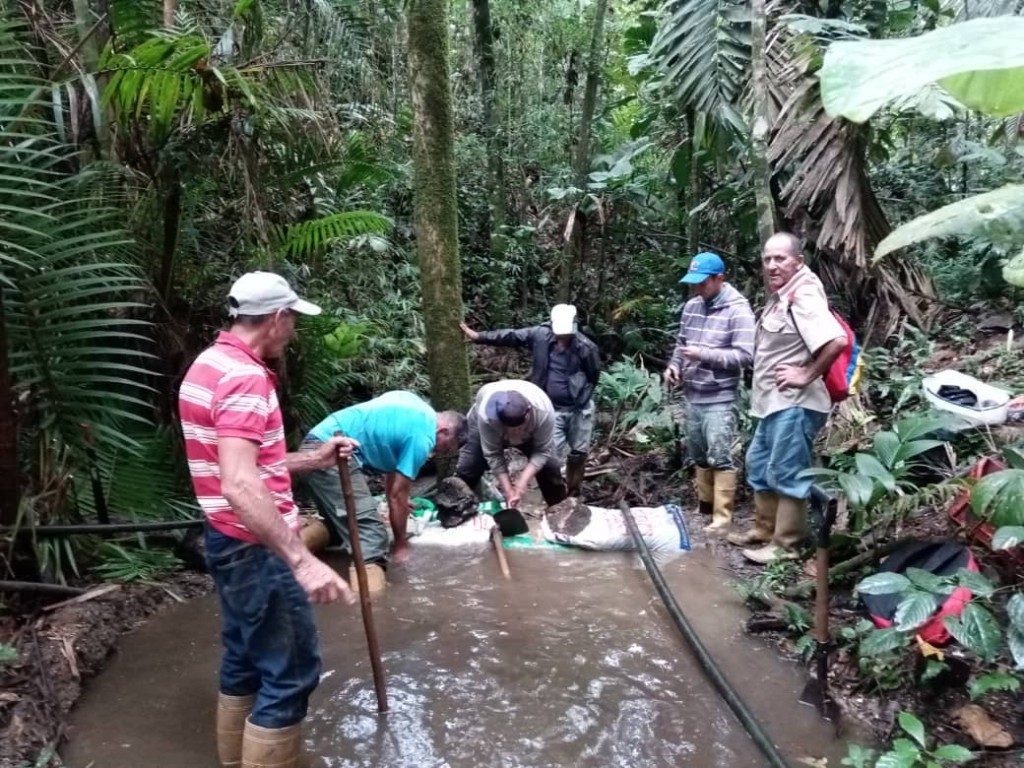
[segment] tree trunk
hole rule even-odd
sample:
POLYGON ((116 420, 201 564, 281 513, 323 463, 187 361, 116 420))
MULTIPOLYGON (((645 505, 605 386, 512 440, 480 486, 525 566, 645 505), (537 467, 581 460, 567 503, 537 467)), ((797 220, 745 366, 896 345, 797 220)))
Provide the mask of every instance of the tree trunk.
POLYGON ((83 76, 87 96, 90 102, 96 139, 96 148, 101 159, 109 159, 111 155, 111 143, 110 124, 112 108, 103 104, 103 92, 109 76, 97 74, 100 55, 110 36, 110 22, 105 0, 101 0, 95 13, 91 5, 91 0, 74 0, 75 23, 81 45, 80 53, 86 71, 83 76))
POLYGON ((178 7, 178 0, 163 0, 163 26, 166 28, 172 27, 174 23, 175 17, 178 7))
MULTIPOLYGON (((581 110, 577 144, 572 164, 575 187, 586 190, 590 159, 590 144, 593 119, 596 110, 598 90, 604 55, 604 29, 608 0, 597 0, 587 70, 583 102, 581 110)), ((583 249, 582 234, 579 217, 583 214, 577 209, 576 220, 567 239, 563 260, 559 294, 560 301, 569 302, 573 281, 573 266, 580 261, 583 249)))
MULTIPOLYGON (((496 107, 495 64, 489 0, 472 0, 474 34, 481 99, 484 142, 487 153, 487 181, 489 202, 487 228, 490 249, 495 264, 501 263, 505 254, 505 235, 501 229, 507 223, 502 139, 500 133, 500 119, 496 107)), ((494 324, 503 325, 507 323, 509 296, 507 277, 498 270, 494 270, 489 294, 490 302, 490 319, 494 324)))
POLYGON ((765 0, 751 0, 752 22, 751 28, 752 42, 752 163, 758 235, 761 245, 776 231, 771 184, 771 171, 768 157, 769 109, 767 87, 766 42, 766 23, 765 0))
POLYGON ((697 147, 696 126, 696 117, 693 110, 687 110, 685 119, 689 138, 689 179, 686 188, 685 200, 686 212, 686 242, 687 256, 691 257, 700 251, 700 225, 699 214, 690 213, 700 204, 701 186, 700 172, 697 147))
POLYGON ((12 526, 16 524, 20 500, 20 477, 17 450, 17 421, 15 409, 12 377, 9 366, 8 349, 3 303, 3 291, 0 287, 0 526, 12 526))
POLYGON ((414 176, 413 205, 426 337, 427 359, 433 405, 438 409, 467 410, 470 404, 468 355, 459 327, 464 315, 459 249, 452 109, 449 81, 448 0, 410 0, 408 7, 409 73, 414 122, 412 135, 414 176))

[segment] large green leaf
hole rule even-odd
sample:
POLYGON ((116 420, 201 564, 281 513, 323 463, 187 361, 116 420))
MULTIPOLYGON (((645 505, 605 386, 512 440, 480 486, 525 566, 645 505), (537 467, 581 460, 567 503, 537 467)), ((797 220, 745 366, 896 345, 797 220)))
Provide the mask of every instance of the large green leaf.
POLYGON ((946 616, 943 621, 945 627, 960 644, 973 651, 986 661, 991 662, 998 656, 1001 646, 1001 635, 999 625, 990 611, 972 601, 965 607, 960 616, 946 616))
POLYGON ((902 648, 908 643, 908 636, 894 627, 873 630, 859 643, 858 654, 863 657, 871 657, 902 648))
POLYGON ((1006 526, 1024 526, 1024 470, 1014 469, 1006 469, 983 477, 973 488, 971 494, 971 507, 978 516, 988 518, 991 523, 999 527, 1006 526))
POLYGON ((990 192, 966 198, 916 218, 896 229, 880 242, 875 252, 876 260, 904 247, 932 238, 956 236, 980 236, 997 243, 1010 243, 1024 232, 1024 185, 1016 184, 1005 186, 990 192))
POLYGON ((1007 613, 1012 626, 1024 631, 1024 594, 1019 593, 1014 595, 1008 600, 1007 607, 1007 613))
POLYGON ((899 713, 898 718, 899 725, 903 731, 909 735, 922 747, 926 747, 925 732, 924 725, 921 720, 911 713, 903 711, 899 713))
POLYGON ((821 87, 824 106, 831 116, 841 116, 856 122, 864 122, 881 108, 897 100, 915 96, 936 82, 967 106, 994 116, 1008 116, 1024 110, 1024 19, 1012 16, 988 19, 977 19, 935 30, 913 38, 889 40, 843 41, 833 43, 827 50, 821 72, 821 87))
POLYGON ((1014 692, 1020 689, 1021 683, 1019 678, 1007 673, 997 672, 980 676, 969 685, 969 692, 971 699, 976 700, 981 698, 990 691, 1009 691, 1014 692))
POLYGON ((856 590, 859 594, 878 595, 883 595, 900 593, 910 588, 912 584, 908 578, 900 574, 889 572, 882 572, 865 578, 856 585, 856 590))
POLYGON ((1024 527, 1020 526, 1002 526, 995 531, 992 540, 992 545, 993 549, 1010 549, 1018 546, 1024 543, 1024 527))
POLYGON ((932 616, 938 605, 937 597, 928 591, 914 590, 900 601, 894 616, 894 620, 897 628, 902 631, 907 631, 917 628, 932 616))

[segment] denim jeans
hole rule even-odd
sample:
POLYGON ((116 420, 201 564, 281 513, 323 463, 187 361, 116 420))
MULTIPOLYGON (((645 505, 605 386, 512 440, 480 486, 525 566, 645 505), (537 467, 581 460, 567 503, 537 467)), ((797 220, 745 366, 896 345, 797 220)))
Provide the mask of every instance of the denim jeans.
POLYGON ((747 453, 746 468, 748 483, 755 492, 772 492, 792 498, 803 499, 808 497, 812 483, 812 479, 797 479, 800 473, 811 467, 813 458, 813 444, 816 436, 827 420, 828 414, 797 407, 792 407, 773 413, 759 422, 747 453))
POLYGON ((595 407, 592 399, 583 409, 560 409, 556 407, 555 413, 554 440, 558 462, 564 462, 570 453, 579 454, 585 454, 589 452, 593 434, 595 415, 595 407))
POLYGON ((687 456, 699 467, 721 471, 734 471, 736 467, 733 457, 733 446, 736 438, 737 420, 736 409, 734 403, 714 404, 697 404, 687 403, 685 410, 685 431, 687 456))
POLYGON ((220 672, 220 691, 226 695, 241 696, 257 694, 250 719, 254 725, 269 728, 284 728, 300 722, 306 715, 309 696, 318 684, 321 665, 320 648, 311 604, 287 565, 266 547, 227 536, 206 526, 206 558, 220 599, 223 618, 223 654, 220 672))

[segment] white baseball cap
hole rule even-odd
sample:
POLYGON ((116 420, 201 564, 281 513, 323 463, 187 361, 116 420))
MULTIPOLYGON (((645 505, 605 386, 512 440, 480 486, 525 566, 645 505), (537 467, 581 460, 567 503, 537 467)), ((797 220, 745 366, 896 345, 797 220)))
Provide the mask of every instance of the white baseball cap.
POLYGON ((573 305, 565 304, 558 304, 553 307, 551 311, 551 320, 552 332, 556 335, 570 335, 576 333, 576 318, 577 310, 573 305))
POLYGON ((320 307, 299 297, 291 288, 285 278, 275 273, 257 271, 244 274, 232 285, 229 294, 229 313, 230 317, 268 315, 283 309, 287 309, 306 315, 318 315, 322 312, 320 307))

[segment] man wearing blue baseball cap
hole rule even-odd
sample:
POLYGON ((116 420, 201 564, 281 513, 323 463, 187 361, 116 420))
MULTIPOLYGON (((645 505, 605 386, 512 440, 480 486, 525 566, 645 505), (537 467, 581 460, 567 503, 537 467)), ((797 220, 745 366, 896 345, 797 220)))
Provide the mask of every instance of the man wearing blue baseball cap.
POLYGON ((566 499, 566 487, 561 475, 554 438, 555 410, 548 395, 533 383, 519 380, 503 380, 482 386, 467 416, 468 437, 461 447, 455 474, 474 490, 486 470, 491 469, 509 508, 517 508, 526 492, 529 482, 535 477, 545 502, 549 507, 566 499), (527 456, 528 462, 513 485, 504 456, 505 447, 516 447, 527 456))
POLYGON ((725 264, 717 254, 704 252, 693 257, 686 274, 679 282, 692 286, 693 297, 684 305, 675 348, 663 378, 670 387, 678 387, 685 399, 684 412, 687 455, 695 466, 699 511, 712 516, 712 521, 704 530, 711 534, 724 535, 730 531, 737 479, 733 450, 737 428, 736 398, 743 369, 753 365, 755 322, 748 300, 724 279, 725 264))

